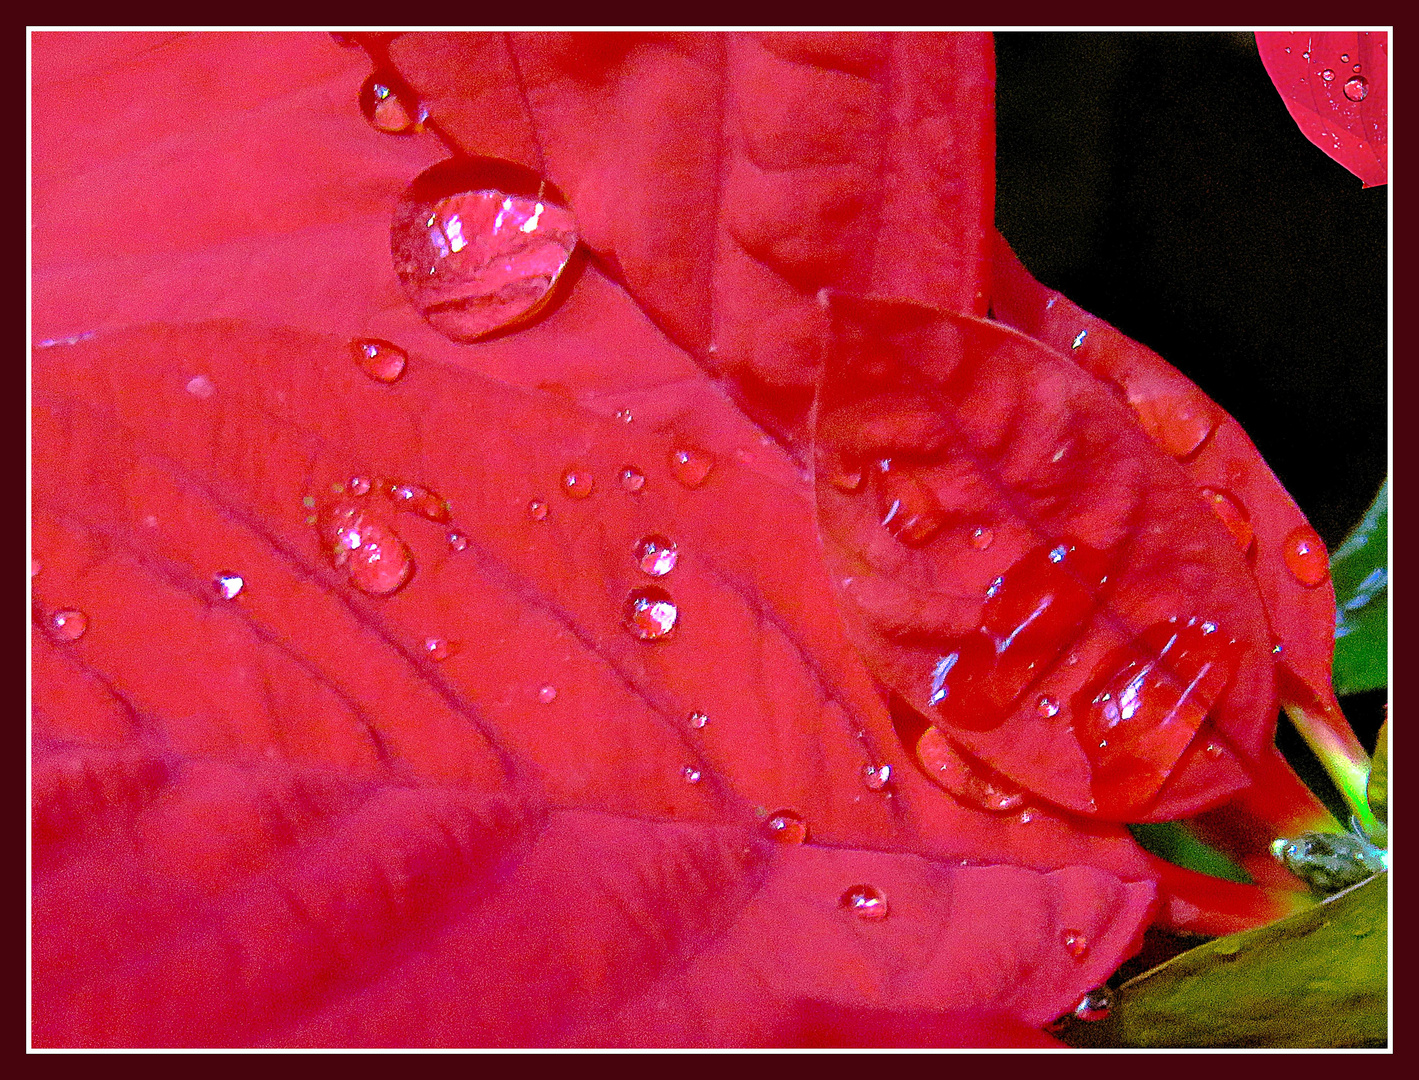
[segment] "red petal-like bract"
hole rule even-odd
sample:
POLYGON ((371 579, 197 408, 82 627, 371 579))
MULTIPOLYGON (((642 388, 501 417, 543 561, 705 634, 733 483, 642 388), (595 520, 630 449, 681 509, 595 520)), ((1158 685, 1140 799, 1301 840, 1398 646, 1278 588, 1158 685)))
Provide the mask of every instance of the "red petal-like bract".
MULTIPOLYGON (((388 137, 365 123, 356 100, 369 63, 321 34, 43 34, 34 35, 33 674, 33 1041, 40 1046, 398 1046, 992 1044, 1047 1042, 1036 1030, 1133 954, 1154 906, 1156 871, 1121 827, 1042 806, 1005 816, 957 802, 913 768, 866 668, 843 634, 815 528, 812 494, 795 461, 739 410, 700 365, 735 377, 738 397, 785 434, 804 434, 824 286, 880 291, 975 317, 985 313, 991 191, 990 43, 983 36, 401 36, 391 54, 463 149, 542 169, 562 190, 596 256, 559 307, 525 329, 470 347, 444 340, 408 306, 389 259, 390 213, 409 181, 445 154, 431 137, 388 137), (365 499, 389 547, 413 564, 385 595, 369 595, 331 561, 317 524, 335 500, 365 499), (626 594, 648 581, 631 554, 650 532, 675 540, 678 565, 658 581, 680 609, 673 636, 644 643, 620 625, 626 594), (398 382, 371 380, 351 358, 352 338, 393 342, 410 357, 398 382), (448 499, 450 523, 397 506, 391 483, 448 499), (693 490, 671 474, 672 451, 691 447, 716 463, 693 490), (775 843, 762 822, 781 808, 808 822, 806 844, 775 843), (838 901, 862 883, 886 894, 887 917, 864 919, 838 901), (88 617, 82 635, 50 637, 48 615, 70 608, 88 617), (585 499, 562 494, 571 467, 596 480, 585 499), (646 477, 634 492, 615 481, 631 465, 646 477)), ((1260 734, 1248 707, 1227 713, 1242 743, 1260 734)), ((1198 537, 1228 535, 1199 505, 1198 537)), ((1261 694, 1249 672, 1232 698, 1261 694)))
POLYGON ((1387 32, 1325 31, 1257 32, 1257 45, 1264 65, 1293 119, 1308 140, 1363 181, 1366 188, 1387 183, 1388 77, 1387 32))

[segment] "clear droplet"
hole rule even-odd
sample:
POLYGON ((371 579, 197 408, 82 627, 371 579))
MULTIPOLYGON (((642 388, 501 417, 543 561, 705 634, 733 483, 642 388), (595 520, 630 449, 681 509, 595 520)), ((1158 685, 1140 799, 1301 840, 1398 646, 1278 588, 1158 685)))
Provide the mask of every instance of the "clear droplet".
POLYGON ((461 552, 467 549, 469 545, 469 540, 467 536, 457 531, 451 531, 447 533, 446 539, 450 550, 454 552, 461 552))
POLYGON ((65 643, 76 641, 84 635, 88 628, 89 620, 83 612, 71 609, 58 612, 53 615, 50 620, 50 626, 51 636, 57 641, 65 643))
POLYGON ((1148 436, 1167 453, 1180 460, 1188 459, 1201 448, 1215 429, 1217 421, 1211 405, 1200 398, 1178 394, 1160 394, 1145 397, 1130 395, 1128 401, 1148 436))
POLYGON ((641 570, 649 576, 658 577, 664 576, 674 569, 678 559, 677 548, 675 542, 656 533, 640 538, 634 548, 633 555, 641 570))
POLYGON ((1357 63, 1353 66, 1352 71, 1357 72, 1361 71, 1361 65, 1357 63))
POLYGON ((437 493, 419 485, 402 483, 389 485, 387 495, 399 510, 413 513, 434 523, 448 525, 452 519, 452 507, 448 500, 437 493))
POLYGON ((983 551, 990 547, 994 539, 994 534, 992 530, 982 526, 978 526, 971 531, 970 538, 971 545, 974 549, 983 551))
POLYGON ((1234 938, 1226 938, 1218 941, 1214 943, 1214 951, 1219 955, 1228 958, 1234 957, 1242 950, 1242 943, 1238 940, 1234 938))
POLYGON ((588 498, 592 493, 595 486, 594 478, 590 472, 572 467, 564 472, 561 479, 561 487, 563 492, 567 497, 578 500, 588 498))
POLYGON ((1064 928, 1061 933, 1061 941, 1069 955, 1076 960, 1081 960, 1086 957, 1090 949, 1090 943, 1087 937, 1080 931, 1074 928, 1064 928))
POLYGON ((884 920, 888 914, 888 900, 882 890, 871 884, 859 884, 849 888, 841 894, 838 907, 851 913, 863 921, 874 922, 884 920))
POLYGON ((615 414, 615 418, 627 424, 631 423, 634 419, 632 411, 628 408, 619 409, 615 414))
POLYGON ((871 791, 879 792, 887 788, 891 780, 892 770, 889 764, 876 765, 869 763, 863 767, 862 775, 865 786, 871 791))
POLYGON ((352 585, 371 596, 388 596, 402 588, 412 577, 414 570, 412 554, 401 538, 384 521, 365 511, 365 505, 346 499, 325 508, 317 518, 317 527, 329 558, 335 568, 345 570, 352 585))
POLYGON ((640 492, 644 487, 646 480, 644 473, 634 466, 626 466, 620 473, 619 478, 621 486, 625 491, 632 493, 640 492))
POLYGON ((356 496, 364 496, 370 492, 372 484, 370 478, 363 476, 355 476, 350 479, 347 486, 349 494, 356 496))
POLYGON ((409 90, 390 76, 375 73, 368 76, 360 90, 360 109, 370 124, 382 133, 402 135, 420 130, 420 126, 427 118, 427 112, 415 99, 409 90))
POLYGON ((1059 714, 1060 708, 1059 703, 1054 699, 1048 696, 1042 696, 1037 700, 1036 710, 1038 715, 1043 718, 1051 718, 1059 714))
POLYGON ((1307 587, 1316 587, 1329 579, 1329 565, 1327 552, 1317 533, 1309 525, 1301 525, 1291 531, 1283 543, 1283 558, 1288 568, 1297 581, 1307 587))
POLYGON ((1330 82, 1334 80, 1335 76, 1335 72, 1331 68, 1326 68, 1321 73, 1321 78, 1326 82, 1330 82))
POLYGON ((424 645, 426 654, 432 662, 441 662, 446 660, 456 652, 456 646, 443 638, 431 637, 425 640, 424 645))
POLYGON ((975 808, 997 813, 1011 813, 1023 805, 1025 797, 1023 790, 982 764, 972 765, 944 733, 931 726, 918 739, 915 756, 923 771, 932 781, 959 800, 975 808))
POLYGON ((706 713, 696 711, 689 714, 688 721, 691 727, 695 729, 703 729, 707 724, 709 719, 706 713))
POLYGON ((708 451, 691 447, 680 447, 671 451, 669 461, 672 474, 681 485, 690 489, 698 488, 703 484, 715 465, 715 456, 708 451))
POLYGON ((533 520, 538 521, 542 521, 547 518, 549 510, 548 505, 545 501, 538 499, 532 499, 527 506, 527 515, 533 520))
POLYGON ((1032 809, 1026 808, 1019 813, 1016 819, 1020 824, 1029 824, 1033 819, 1034 815, 1032 809))
POLYGON ((678 617, 678 610, 673 600, 666 591, 653 585, 632 590, 623 608, 623 623, 630 632, 639 639, 645 641, 664 639, 674 631, 678 617))
POLYGON ((186 386, 186 391, 193 396, 204 400, 212 397, 216 393, 216 388, 211 379, 204 375, 197 375, 189 380, 186 386))
POLYGON ((769 815, 764 824, 767 835, 776 842, 791 845, 800 845, 808 840, 808 824, 801 815, 791 809, 781 809, 769 815))
POLYGON ((554 686, 548 684, 541 687, 538 693, 538 700, 544 704, 550 704, 556 699, 558 692, 554 686))
POLYGON ((1349 62, 1349 55, 1345 53, 1341 53, 1340 58, 1341 62, 1349 62))
POLYGON ((1250 548, 1254 539, 1254 531, 1244 511, 1238 501, 1226 491, 1214 488, 1205 487, 1200 490, 1203 498, 1231 533, 1240 551, 1245 554, 1250 548))
POLYGON ((215 575, 213 579, 213 588, 219 598, 226 600, 235 599, 242 591, 244 587, 244 580, 240 575, 229 571, 223 571, 215 575))
POLYGON ((1071 343, 1071 349, 1079 349, 1085 341, 1088 335, 1087 329, 1079 331, 1071 343))
POLYGON ((877 489, 881 513, 880 524, 902 544, 913 549, 922 547, 934 538, 944 523, 942 508, 935 495, 910 470, 893 467, 889 458, 878 463, 877 489))
POLYGON ((456 342, 467 343, 524 323, 544 312, 560 290, 556 288, 579 241, 575 221, 555 188, 530 170, 512 163, 483 158, 451 159, 431 168, 414 181, 396 209, 390 238, 395 270, 411 303, 435 329, 456 342))
POLYGON ((1072 1010, 1072 1015, 1078 1020, 1086 1022, 1095 1022, 1105 1019, 1110 1013, 1113 1007, 1113 994, 1107 987, 1099 987, 1083 995, 1072 1010))
POLYGON ((392 384, 404 374, 408 359, 405 350, 385 340, 372 339, 354 339, 350 344, 351 351, 360 369, 370 378, 381 383, 392 384))
POLYGON ((681 773, 684 780, 690 784, 695 784, 699 783, 702 777, 700 770, 688 765, 681 768, 681 773))
POLYGON ((1224 747, 1220 744, 1214 741, 1208 741, 1204 746, 1203 750, 1205 755, 1210 759, 1217 760, 1223 757, 1225 753, 1224 747))
MULTIPOLYGON (((1351 76, 1343 85, 1343 92, 1346 98, 1353 102, 1361 102, 1366 98, 1369 92, 1369 85, 1364 76, 1356 74, 1351 76)), ((1355 70, 1360 69, 1357 64, 1355 70)))

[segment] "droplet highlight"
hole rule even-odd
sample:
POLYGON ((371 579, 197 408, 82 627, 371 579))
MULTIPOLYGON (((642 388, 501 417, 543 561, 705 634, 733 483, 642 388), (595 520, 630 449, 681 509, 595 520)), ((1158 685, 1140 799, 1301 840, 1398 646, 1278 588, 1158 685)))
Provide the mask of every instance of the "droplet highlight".
POLYGON ((1072 1010, 1073 1018, 1085 1022, 1095 1022, 1105 1019, 1111 1013, 1114 1001, 1112 992, 1107 987, 1099 987, 1083 995, 1072 1010))
POLYGON ((1084 343, 1088 335, 1087 329, 1079 331, 1071 343, 1071 349, 1079 349, 1084 343))
POLYGON ((1080 930, 1072 928, 1064 928, 1061 933, 1061 941, 1065 949, 1074 960, 1082 960, 1086 958, 1090 949, 1090 943, 1088 939, 1080 930))
POLYGON ((228 571, 223 571, 215 575, 212 582, 215 593, 221 600, 234 600, 244 589, 244 579, 238 574, 228 571))
POLYGON ((67 643, 76 641, 86 633, 89 625, 88 617, 81 611, 70 609, 57 612, 49 620, 50 635, 56 642, 67 643))
POLYGON ((550 704, 558 697, 558 690, 553 686, 549 684, 541 687, 538 692, 538 700, 544 704, 550 704))
POLYGON ((863 783, 870 791, 877 792, 885 790, 891 782, 892 770, 890 764, 873 764, 869 763, 863 767, 862 773, 863 783))
POLYGON ((888 914, 888 901, 884 892, 872 884, 859 884, 849 888, 842 893, 839 899, 839 908, 850 913, 865 922, 876 922, 885 919, 888 914))
POLYGON ((1356 74, 1347 79, 1342 88, 1345 97, 1352 102, 1358 103, 1366 99, 1369 92, 1369 82, 1364 76, 1356 74))
POLYGON ((992 545, 994 538, 993 530, 979 525, 970 532, 969 541, 974 550, 985 551, 992 545))
POLYGON ((561 478, 561 488, 564 494, 569 498, 577 500, 588 498, 594 490, 595 484, 594 478, 590 472, 573 467, 566 469, 561 478))
POLYGON ((698 784, 702 777, 701 771, 695 767, 687 765, 682 767, 681 774, 685 782, 691 784, 698 784))
POLYGON ((454 644, 442 638, 430 637, 425 640, 424 647, 427 657, 434 662, 441 662, 450 658, 456 651, 454 644))
POLYGON ((638 565, 643 572, 652 577, 661 577, 673 570, 678 560, 677 545, 671 540, 656 533, 640 538, 633 550, 633 555, 638 565))
POLYGON ((1239 550, 1244 554, 1250 549, 1254 540, 1254 531, 1243 508, 1233 495, 1221 489, 1205 487, 1200 490, 1204 500, 1230 532, 1239 550))
POLYGON ((386 384, 394 384, 404 373, 408 360, 406 351, 394 344, 380 339, 354 339, 350 344, 351 351, 360 370, 374 381, 386 384))
POLYGON ((678 618, 678 608, 668 593, 657 587, 649 586, 631 590, 623 609, 623 623, 634 636, 643 641, 662 640, 674 631, 678 618))
POLYGON ((715 456, 708 451, 691 447, 679 447, 672 450, 669 457, 670 471, 677 482, 689 489, 696 489, 704 483, 715 465, 715 456))
POLYGON ((619 479, 622 489, 630 493, 637 493, 643 490, 646 480, 644 473, 634 466, 627 466, 619 473, 619 479))
POLYGON ((369 123, 377 130, 385 134, 406 135, 422 129, 421 125, 427 118, 427 111, 415 101, 413 93, 389 75, 374 73, 367 77, 360 90, 360 108, 369 123))
POLYGON ((634 419, 632 411, 628 408, 619 409, 615 414, 615 418, 629 425, 634 419))
POLYGON ((781 809, 770 814, 765 821, 764 830, 771 839, 778 843, 790 845, 801 845, 807 841, 809 832, 807 823, 803 817, 795 811, 788 809, 781 809))
POLYGON ((698 730, 702 729, 707 725, 709 718, 704 712, 696 711, 689 714, 688 721, 692 728, 698 730))
POLYGON ((1308 525, 1301 525, 1292 530, 1283 542, 1283 558, 1290 572, 1299 583, 1307 587, 1316 587, 1329 579, 1329 560, 1325 547, 1317 533, 1308 525))
POLYGON ((556 189, 529 170, 508 162, 480 159, 452 159, 431 168, 414 181, 396 209, 390 240, 394 266, 409 301, 435 329, 456 342, 468 343, 527 322, 547 310, 579 239, 575 221, 556 189))
POLYGON ((981 763, 971 763, 948 737, 938 729, 930 727, 918 739, 915 751, 918 764, 929 779, 961 802, 973 808, 996 813, 1012 813, 1024 805, 1025 797, 1024 790, 981 763))
POLYGON ((351 584, 370 596, 388 596, 398 591, 410 580, 414 571, 413 557, 407 546, 389 525, 365 510, 365 504, 344 499, 325 508, 317 518, 317 527, 328 557, 335 568, 345 570, 351 584))

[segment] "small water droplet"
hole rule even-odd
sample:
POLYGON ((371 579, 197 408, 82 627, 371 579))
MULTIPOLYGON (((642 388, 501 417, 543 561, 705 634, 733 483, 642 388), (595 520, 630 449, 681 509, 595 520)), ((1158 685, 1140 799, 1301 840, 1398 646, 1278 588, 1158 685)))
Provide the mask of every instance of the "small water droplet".
POLYGON ((58 612, 53 615, 50 620, 50 626, 51 636, 57 641, 65 643, 76 641, 84 635, 88 628, 88 618, 83 612, 71 609, 58 612))
POLYGON ((209 399, 215 394, 216 388, 211 379, 204 375, 199 375, 190 379, 186 385, 186 392, 200 399, 209 399))
POLYGON ((664 639, 674 631, 678 617, 678 609, 668 593, 658 587, 648 586, 631 590, 623 609, 623 623, 630 632, 639 639, 645 641, 664 639))
POLYGON ((619 476, 620 483, 623 490, 632 493, 640 492, 644 487, 646 480, 644 473, 634 466, 625 466, 619 476))
POLYGON ((1071 343, 1071 349, 1077 349, 1081 347, 1087 338, 1088 334, 1087 329, 1079 331, 1071 343))
MULTIPOLYGON (((1353 102, 1361 102, 1366 98, 1369 92, 1369 85, 1364 76, 1356 74, 1351 76, 1343 85, 1343 92, 1346 98, 1353 102)), ((1358 71, 1359 65, 1355 65, 1358 71)))
POLYGON ((460 532, 456 531, 449 531, 446 538, 450 550, 454 552, 461 552, 467 549, 469 545, 468 537, 460 532))
POLYGON ((878 462, 879 475, 877 483, 881 513, 880 523, 897 541, 910 548, 920 548, 932 540, 945 522, 940 503, 930 489, 910 471, 900 468, 893 468, 889 458, 878 462))
POLYGON ((1321 73, 1321 78, 1326 82, 1331 82, 1335 77, 1335 73, 1331 68, 1326 68, 1321 73))
POLYGON ((1113 993, 1105 987, 1099 987, 1083 995, 1073 1009, 1072 1014, 1076 1019, 1086 1022, 1095 1022, 1105 1019, 1110 1013, 1113 1007, 1113 993))
POLYGON ((1076 960, 1082 960, 1087 956, 1090 949, 1089 939, 1080 930, 1073 928, 1064 928, 1061 933, 1061 941, 1069 955, 1076 960))
POLYGON ((435 492, 416 484, 394 484, 389 487, 387 492, 390 499, 400 510, 412 513, 432 522, 447 525, 452 521, 452 507, 447 499, 435 492))
POLYGON ((671 451, 669 459, 670 468, 673 476, 683 486, 690 489, 698 488, 703 484, 715 465, 715 456, 708 451, 691 447, 680 447, 671 451))
POLYGON ((1016 820, 1021 824, 1029 824, 1033 819, 1033 811, 1027 807, 1019 813, 1016 820))
POLYGON ((445 639, 434 637, 425 639, 424 645, 425 651, 429 659, 434 662, 442 662, 455 654, 456 646, 445 639))
POLYGON ((699 783, 702 777, 700 770, 691 766, 687 765, 682 768, 681 773, 684 780, 690 784, 695 784, 699 783))
POLYGON ((1357 63, 1353 66, 1352 71, 1357 72, 1361 71, 1361 65, 1357 63))
POLYGON ((592 493, 595 486, 594 478, 590 472, 573 467, 569 467, 563 474, 561 480, 561 487, 563 492, 567 497, 578 500, 588 498, 592 493))
POLYGON ((350 349, 358 366, 371 379, 386 384, 393 384, 404 374, 409 355, 402 348, 382 339, 362 339, 351 340, 350 349))
POLYGON ((235 599, 242 591, 244 587, 244 580, 240 575, 229 571, 223 571, 215 575, 213 579, 213 588, 219 598, 226 600, 235 599))
POLYGON ((1224 490, 1205 487, 1201 489, 1201 495, 1232 535, 1240 551, 1245 554, 1253 544, 1254 532, 1242 508, 1235 498, 1224 490))
POLYGON ((695 729, 703 729, 709 721, 708 715, 700 711, 696 711, 689 714, 688 721, 691 727, 695 729))
POLYGON ((1315 587, 1329 579, 1328 556, 1324 545, 1314 530, 1309 525, 1301 525, 1291 531, 1283 543, 1283 557, 1288 568, 1298 582, 1307 587, 1315 587))
POLYGON ((1224 756, 1225 750, 1222 745, 1214 741, 1209 741, 1204 746, 1204 754, 1211 759, 1216 760, 1224 756))
POLYGON ((615 418, 629 425, 634 419, 632 411, 628 408, 619 409, 615 414, 615 418))
POLYGON ((678 559, 677 548, 675 542, 656 533, 641 538, 636 544, 633 550, 633 555, 641 570, 649 576, 658 577, 664 576, 674 569, 678 559))
POLYGON ((839 908, 848 911, 863 921, 876 922, 885 919, 888 914, 888 900, 882 890, 871 884, 859 884, 849 888, 842 893, 839 899, 839 908))
POLYGON ((548 505, 545 501, 538 499, 532 499, 527 506, 527 515, 533 520, 538 521, 542 521, 547 518, 549 510, 548 505))
POLYGON ((1060 708, 1059 703, 1049 696, 1041 696, 1037 703, 1036 710, 1038 715, 1043 718, 1050 718, 1058 715, 1060 708))
POLYGON ((556 699, 558 692, 554 686, 548 684, 541 687, 538 693, 538 700, 544 704, 550 704, 556 699))
POLYGON ((1341 62, 1349 62, 1349 55, 1345 53, 1341 53, 1340 58, 1341 62))
POLYGON ((1224 957, 1234 957, 1242 950, 1242 943, 1236 939, 1223 939, 1215 942, 1214 949, 1217 954, 1224 957))
POLYGON ((482 158, 452 158, 432 167, 413 182, 396 209, 390 237, 394 266, 408 299, 432 327, 455 342, 468 343, 528 321, 544 312, 552 301, 579 239, 574 218, 553 186, 532 171, 513 163, 482 158))
POLYGON ((862 774, 864 784, 870 791, 879 792, 887 788, 891 781, 892 770, 889 764, 876 765, 869 763, 863 767, 862 774))
POLYGON ((992 530, 981 525, 972 530, 970 537, 971 546, 977 550, 987 550, 994 541, 994 534, 992 530))
POLYGON ((409 91, 390 77, 376 73, 367 77, 360 90, 360 108, 369 123, 382 133, 402 135, 416 131, 427 118, 427 111, 416 102, 409 91))
POLYGON ((795 811, 788 809, 774 811, 766 820, 764 826, 767 835, 776 842, 791 845, 800 845, 808 840, 808 826, 804 818, 795 811))

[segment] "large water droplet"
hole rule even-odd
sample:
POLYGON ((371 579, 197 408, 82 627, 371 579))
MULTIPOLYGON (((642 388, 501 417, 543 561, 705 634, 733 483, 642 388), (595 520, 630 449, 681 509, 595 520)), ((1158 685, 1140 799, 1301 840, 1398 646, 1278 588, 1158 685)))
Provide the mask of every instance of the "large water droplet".
POLYGON ((645 641, 662 639, 673 633, 678 617, 678 610, 673 600, 665 590, 652 586, 633 589, 623 607, 623 623, 634 636, 645 641))
POLYGON ((1240 551, 1245 554, 1250 548, 1254 539, 1254 532, 1242 507, 1234 497, 1224 490, 1204 486, 1200 491, 1203 498, 1231 533, 1240 551))
POLYGON ((407 134, 417 131, 427 117, 427 111, 415 99, 414 95, 400 81, 389 75, 374 72, 367 78, 360 89, 360 108, 369 123, 378 130, 387 134, 407 134))
POLYGON ((846 889, 839 898, 839 907, 864 921, 873 922, 884 920, 888 914, 888 900, 882 890, 871 884, 859 884, 846 889))
POLYGON ((541 687, 538 692, 538 700, 544 704, 550 704, 556 699, 558 692, 554 686, 548 684, 541 687))
POLYGON ((1113 1007, 1113 994, 1107 987, 1099 987, 1083 995, 1072 1010, 1072 1014, 1076 1019, 1086 1022, 1095 1022, 1105 1019, 1110 1013, 1113 1007))
POLYGON ((354 339, 350 344, 351 351, 360 369, 370 378, 381 383, 392 384, 404 374, 408 359, 407 353, 401 348, 383 339, 354 339))
POLYGON ((223 571, 215 575, 212 582, 214 590, 219 598, 226 600, 235 599, 242 591, 244 587, 244 580, 240 575, 229 571, 223 571))
POLYGON ((344 499, 328 507, 318 516, 317 527, 329 558, 336 568, 345 570, 352 585, 371 596, 388 596, 402 588, 412 576, 414 568, 412 556, 408 548, 392 528, 365 510, 363 504, 344 499))
POLYGON ((703 484, 715 465, 715 457, 710 452, 692 447, 677 447, 671 451, 669 458, 670 470, 675 479, 683 486, 694 490, 703 484))
POLYGON ((1073 959, 1082 960, 1087 956, 1090 949, 1089 939, 1080 930, 1073 928, 1064 928, 1061 932, 1061 941, 1066 950, 1073 959))
MULTIPOLYGON (((1353 102, 1361 102, 1366 98, 1369 92, 1369 85, 1364 76, 1356 74, 1350 77, 1343 85, 1343 92, 1346 98, 1353 102)), ((1356 64, 1356 70, 1360 67, 1356 64)))
POLYGON ((1288 568, 1297 581, 1308 588, 1318 586, 1329 578, 1329 565, 1327 552, 1318 534, 1309 525, 1301 525, 1292 530, 1283 541, 1283 558, 1288 568))
POLYGON ((646 478, 643 472, 634 466, 627 466, 618 474, 622 489, 631 493, 639 493, 644 487, 646 478))
POLYGON ((640 538, 634 547, 633 554, 641 570, 649 576, 658 577, 666 575, 675 567, 678 557, 677 548, 675 542, 656 533, 640 538))
POLYGON ((57 612, 49 620, 50 636, 57 641, 63 643, 73 642, 82 637, 88 629, 89 621, 87 616, 81 611, 70 609, 57 612))
POLYGON ((593 475, 588 471, 574 467, 569 467, 563 474, 561 480, 561 489, 567 497, 578 500, 587 498, 592 494, 595 484, 593 475))
POLYGON ((530 320, 546 308, 579 240, 574 218, 555 189, 531 171, 511 163, 484 159, 454 159, 432 167, 415 180, 396 209, 391 237, 394 266, 409 300, 434 328, 456 342, 471 342, 530 320))
POLYGON ((921 767, 930 779, 959 800, 975 808, 998 813, 1008 813, 1019 809, 1024 803, 1025 795, 1022 789, 981 764, 971 765, 944 733, 931 726, 922 734, 916 745, 916 756, 921 767))
POLYGON ((890 764, 873 764, 869 763, 863 767, 862 774, 864 784, 870 791, 879 792, 885 790, 889 785, 891 781, 892 770, 890 764))
POLYGON ((808 838, 808 825, 803 817, 791 809, 783 809, 774 812, 768 816, 764 825, 767 835, 776 842, 791 845, 804 844, 808 838))
POLYGON ((535 521, 542 521, 547 518, 549 510, 548 505, 545 501, 538 499, 532 499, 527 506, 527 513, 530 518, 535 521))

